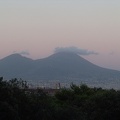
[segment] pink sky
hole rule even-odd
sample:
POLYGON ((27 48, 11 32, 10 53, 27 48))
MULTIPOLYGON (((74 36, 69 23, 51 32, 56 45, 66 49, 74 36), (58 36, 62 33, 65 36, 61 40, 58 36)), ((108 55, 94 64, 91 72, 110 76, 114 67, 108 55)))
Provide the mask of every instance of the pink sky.
POLYGON ((20 53, 22 51, 27 51, 31 54, 28 57, 35 59, 42 58, 51 55, 56 47, 66 47, 73 46, 84 49, 92 50, 99 53, 99 55, 93 55, 85 56, 85 58, 98 65, 104 67, 120 70, 120 1, 118 0, 88 0, 60 0, 62 1, 56 0, 20 0, 22 1, 14 0, 2 0, 0 3, 0 45, 1 43, 0 52, 0 59, 6 56, 16 52, 20 53))

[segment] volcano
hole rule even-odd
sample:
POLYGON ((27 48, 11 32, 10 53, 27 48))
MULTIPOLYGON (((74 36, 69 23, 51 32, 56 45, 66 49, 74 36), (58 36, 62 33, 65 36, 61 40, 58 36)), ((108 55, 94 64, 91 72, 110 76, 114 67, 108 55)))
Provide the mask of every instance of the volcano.
POLYGON ((66 52, 58 52, 60 53, 56 53, 48 57, 41 59, 33 60, 29 58, 24 57, 18 54, 13 54, 6 57, 0 60, 0 76, 2 76, 8 79, 15 78, 21 78, 26 80, 39 81, 53 81, 57 80, 61 82, 65 82, 69 83, 71 82, 82 83, 86 83, 94 85, 107 85, 111 86, 112 84, 118 86, 120 81, 119 82, 120 76, 120 71, 114 70, 109 69, 100 67, 92 63, 78 55, 74 53, 66 52))

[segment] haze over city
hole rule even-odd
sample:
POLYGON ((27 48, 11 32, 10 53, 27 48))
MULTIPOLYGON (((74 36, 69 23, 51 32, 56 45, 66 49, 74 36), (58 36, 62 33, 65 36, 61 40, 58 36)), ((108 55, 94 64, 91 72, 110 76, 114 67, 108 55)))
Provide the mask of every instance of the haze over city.
POLYGON ((34 59, 43 58, 48 56, 52 54, 57 51, 61 50, 74 51, 74 52, 79 51, 83 52, 76 52, 93 63, 103 67, 120 70, 120 32, 119 34, 120 28, 120 1, 118 0, 59 0, 5 0, 1 0, 0 3, 0 16, 1 14, 0 23, 0 59, 8 55, 15 53, 19 53, 27 57, 34 59))

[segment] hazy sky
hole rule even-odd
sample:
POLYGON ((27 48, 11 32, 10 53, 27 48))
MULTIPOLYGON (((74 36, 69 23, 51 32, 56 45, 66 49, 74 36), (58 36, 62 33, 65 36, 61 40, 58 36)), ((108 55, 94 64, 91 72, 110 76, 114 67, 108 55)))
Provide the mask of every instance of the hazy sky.
POLYGON ((116 69, 120 70, 120 0, 0 0, 0 59, 10 54, 15 53, 25 53, 28 55, 29 52, 29 57, 34 59, 41 58, 51 55, 56 47, 69 47, 73 46, 79 49, 86 49, 100 54, 87 55, 84 57, 92 62, 100 66, 116 69))

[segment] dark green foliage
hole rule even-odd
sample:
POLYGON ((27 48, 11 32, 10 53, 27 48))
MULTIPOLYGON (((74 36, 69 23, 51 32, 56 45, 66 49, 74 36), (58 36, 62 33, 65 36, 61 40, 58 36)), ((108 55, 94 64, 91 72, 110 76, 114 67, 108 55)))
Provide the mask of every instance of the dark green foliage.
POLYGON ((101 88, 89 88, 89 87, 85 85, 77 86, 73 84, 72 83, 71 88, 67 89, 62 89, 53 96, 51 96, 47 94, 41 89, 32 90, 32 91, 27 87, 27 83, 21 79, 20 80, 16 79, 11 79, 13 80, 5 81, 1 76, 0 78, 0 120, 119 120, 120 118, 120 91, 116 91, 112 89, 110 90, 105 90, 101 88))
MULTIPOLYGON (((71 85, 71 89, 64 89, 56 94, 56 97, 59 102, 58 102, 62 108, 64 105, 64 107, 63 111, 66 107, 66 105, 72 108, 68 108, 71 109, 72 112, 76 114, 72 114, 74 117, 74 119, 83 120, 119 120, 120 118, 120 114, 119 116, 120 110, 120 91, 110 90, 104 90, 100 88, 90 88, 85 85, 82 85, 79 87, 75 85, 71 85)), ((72 117, 68 118, 71 119, 71 118, 72 117)))

